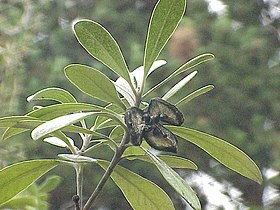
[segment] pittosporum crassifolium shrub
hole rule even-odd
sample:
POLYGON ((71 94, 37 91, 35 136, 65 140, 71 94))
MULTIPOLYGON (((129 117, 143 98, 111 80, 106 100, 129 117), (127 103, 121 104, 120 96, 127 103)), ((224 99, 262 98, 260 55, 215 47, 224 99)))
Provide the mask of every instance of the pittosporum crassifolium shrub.
POLYGON ((53 100, 55 104, 43 107, 39 107, 23 116, 8 116, 0 119, 0 127, 8 127, 2 136, 4 140, 24 132, 31 131, 31 136, 33 140, 43 139, 43 143, 49 143, 55 146, 66 148, 65 153, 59 154, 57 159, 42 159, 20 162, 7 167, 0 171, 0 203, 4 204, 50 170, 63 164, 74 167, 76 174, 76 193, 73 197, 73 206, 77 209, 87 210, 91 208, 106 182, 110 178, 116 183, 133 209, 162 209, 163 205, 165 210, 174 209, 171 199, 159 186, 135 173, 119 165, 122 159, 134 160, 136 159, 154 164, 165 179, 193 209, 201 209, 199 199, 186 181, 181 178, 172 168, 185 168, 196 170, 197 166, 191 161, 175 155, 178 148, 177 141, 188 141, 199 147, 225 166, 258 183, 262 183, 262 176, 256 164, 241 150, 221 139, 199 131, 182 126, 184 118, 180 108, 193 99, 213 89, 214 85, 207 85, 182 98, 174 104, 168 102, 178 91, 182 91, 187 83, 198 74, 195 70, 181 80, 178 75, 189 70, 197 65, 214 58, 213 54, 207 53, 198 56, 186 62, 162 81, 146 91, 145 86, 150 74, 156 74, 159 67, 167 63, 163 60, 157 60, 159 54, 175 30, 185 12, 186 0, 159 0, 154 9, 150 20, 144 53, 143 66, 133 70, 129 70, 118 44, 107 30, 101 25, 93 21, 84 19, 76 22, 73 28, 75 35, 80 43, 88 53, 115 72, 119 77, 115 82, 99 71, 92 67, 80 64, 73 64, 66 66, 64 71, 67 79, 83 92, 108 104, 104 106, 86 103, 79 103, 71 93, 61 88, 50 88, 44 89, 29 97, 27 101, 40 100, 53 100), (97 186, 93 187, 92 194, 83 196, 83 168, 92 164, 98 164, 105 171, 97 186), (101 147, 109 146, 115 154, 111 160, 98 159, 93 156, 88 156, 89 150, 92 154, 101 147), (150 98, 151 93, 171 80, 175 82, 177 78, 176 84, 167 91, 162 97, 150 98), (81 146, 76 146, 77 139, 71 139, 69 133, 77 133, 82 142, 81 146), (99 131, 110 127, 110 131, 107 135, 99 131), (151 148, 159 150, 159 153, 152 153, 151 148), (88 118, 94 119, 93 123, 89 123, 88 118), (167 155, 162 155, 162 152, 171 152, 167 155))

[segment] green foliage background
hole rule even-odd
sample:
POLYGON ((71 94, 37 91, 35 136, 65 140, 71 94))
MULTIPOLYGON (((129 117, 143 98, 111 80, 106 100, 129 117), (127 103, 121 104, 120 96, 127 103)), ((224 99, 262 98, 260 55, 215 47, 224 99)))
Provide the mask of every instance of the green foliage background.
MULTIPOLYGON (((229 140, 252 157, 261 169, 273 168, 280 171, 280 164, 278 156, 280 148, 279 140, 280 122, 280 68, 279 59, 280 45, 279 28, 280 22, 279 15, 274 17, 270 12, 274 7, 260 0, 234 1, 222 0, 227 6, 227 13, 219 16, 208 11, 208 4, 201 0, 189 0, 186 14, 179 28, 160 57, 170 62, 161 71, 162 78, 150 76, 154 80, 151 86, 168 75, 168 69, 174 69, 187 60, 201 53, 210 52, 216 56, 215 60, 197 67, 199 74, 188 86, 187 93, 211 82, 216 88, 204 96, 188 104, 184 111, 187 125, 229 140)), ((72 30, 72 22, 79 18, 87 18, 102 23, 118 42, 130 67, 135 68, 141 65, 148 22, 155 0, 121 1, 100 0, 92 1, 73 1, 67 0, 55 1, 9 0, 0 2, 0 88, 1 116, 22 114, 30 110, 32 106, 26 102, 26 97, 41 89, 52 86, 57 86, 70 90, 82 101, 93 100, 82 94, 67 81, 63 73, 63 68, 70 63, 80 63, 87 64, 101 70, 106 74, 112 74, 106 68, 87 54, 75 39, 72 30)), ((179 154, 188 157, 198 163, 200 169, 220 180, 227 180, 243 191, 246 205, 262 208, 264 204, 262 198, 264 188, 224 168, 211 164, 207 156, 191 145, 184 143, 179 146, 179 154)), ((28 135, 18 137, 8 142, 0 142, 0 165, 4 166, 17 160, 56 156, 59 150, 54 150, 53 147, 34 143, 28 135)), ((52 192, 51 209, 62 208, 74 192, 74 176, 58 169, 54 172, 65 179, 58 189, 52 192)), ((113 209, 129 209, 128 203, 123 199, 120 191, 109 181, 98 201, 98 205, 113 209)), ((130 168, 142 174, 149 174, 151 179, 163 186, 164 182, 153 167, 142 168, 140 163, 136 162, 134 164, 128 163, 130 168)), ((99 180, 102 171, 96 167, 93 174, 92 170, 85 171, 89 188, 99 180)), ((277 177, 264 183, 279 188, 280 179, 277 177)), ((182 209, 184 205, 180 199, 174 195, 174 199, 177 209, 182 209)), ((100 156, 112 156, 109 150, 100 151, 100 156)), ((161 96, 167 91, 161 88, 156 96, 161 96)), ((169 195, 173 193, 171 189, 167 189, 169 195)), ((272 204, 279 207, 277 203, 272 204)))

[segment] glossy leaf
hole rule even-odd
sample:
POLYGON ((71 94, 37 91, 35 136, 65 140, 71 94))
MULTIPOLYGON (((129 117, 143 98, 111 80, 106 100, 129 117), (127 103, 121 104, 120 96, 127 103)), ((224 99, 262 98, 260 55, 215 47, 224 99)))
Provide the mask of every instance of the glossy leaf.
POLYGON ((97 23, 93 21, 89 20, 81 20, 76 22, 74 26, 74 31, 77 38, 80 43, 87 51, 90 54, 95 58, 100 61, 105 65, 109 67, 109 68, 120 76, 124 78, 128 81, 130 81, 128 69, 123 56, 119 47, 117 43, 108 31, 104 27, 97 23))
POLYGON ((7 201, 25 189, 29 186, 35 181, 50 170, 57 166, 59 163, 59 161, 53 160, 34 160, 30 161, 27 161, 14 164, 4 168, 0 170, 0 204, 1 204, 7 201))
POLYGON ((35 100, 52 100, 57 101, 61 103, 75 103, 77 102, 73 95, 71 94, 67 91, 63 89, 59 88, 47 88, 42 90, 41 90, 34 94, 28 97, 27 100, 29 102, 35 100))
POLYGON ((188 83, 197 73, 197 71, 195 71, 191 73, 184 78, 175 85, 167 92, 165 94, 162 98, 162 99, 167 100, 174 95, 188 83))
POLYGON ((199 96, 212 90, 215 87, 212 85, 208 85, 206 86, 205 86, 193 92, 182 99, 178 102, 177 101, 176 106, 181 106, 189 102, 199 96))
MULTIPOLYGON (((111 175, 111 177, 118 187, 119 187, 129 203, 134 210, 152 209, 153 210, 162 210, 164 206, 164 210, 174 210, 173 204, 167 194, 159 187, 155 184, 148 180, 138 175, 131 171, 120 166, 117 166, 111 175)), ((98 160, 98 163, 105 171, 110 164, 106 161, 98 160)))
POLYGON ((99 71, 92 68, 88 66, 77 64, 73 64, 66 67, 65 68, 65 74, 68 79, 78 88, 85 93, 93 97, 95 97, 103 101, 115 104, 119 106, 125 110, 126 109, 124 105, 120 99, 113 83, 109 78, 99 71))
POLYGON ((236 147, 229 143, 221 139, 199 131, 183 127, 167 126, 173 133, 182 138, 196 145, 202 149, 218 161, 227 167, 236 172, 258 183, 262 183, 262 177, 261 173, 259 169, 252 159, 242 151, 236 147))
POLYGON ((147 150, 146 152, 149 156, 155 165, 166 180, 182 197, 183 198, 195 209, 197 210, 201 209, 201 206, 198 198, 192 188, 187 184, 185 180, 184 180, 171 168, 163 161, 159 158, 147 150))
POLYGON ((185 11, 186 4, 186 0, 160 0, 155 7, 152 14, 149 26, 148 31, 145 50, 144 61, 144 72, 146 76, 148 72, 153 63, 157 58, 159 54, 173 33, 177 27, 185 11))
MULTIPOLYGON (((157 157, 159 158, 172 168, 181 168, 197 170, 198 168, 196 165, 196 164, 189 160, 181 157, 176 156, 162 155, 158 155, 157 157)), ((147 162, 153 163, 151 159, 146 155, 132 155, 125 157, 129 160, 141 160, 147 162)))

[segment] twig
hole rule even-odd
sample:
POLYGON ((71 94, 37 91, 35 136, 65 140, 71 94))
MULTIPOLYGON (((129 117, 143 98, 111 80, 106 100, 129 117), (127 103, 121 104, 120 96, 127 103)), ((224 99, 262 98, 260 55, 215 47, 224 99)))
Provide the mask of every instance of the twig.
POLYGON ((115 168, 121 159, 121 157, 126 148, 127 137, 126 132, 125 132, 124 136, 120 145, 116 150, 116 151, 109 165, 109 166, 103 175, 95 189, 86 203, 83 210, 89 210, 90 208, 93 204, 99 194, 115 168))

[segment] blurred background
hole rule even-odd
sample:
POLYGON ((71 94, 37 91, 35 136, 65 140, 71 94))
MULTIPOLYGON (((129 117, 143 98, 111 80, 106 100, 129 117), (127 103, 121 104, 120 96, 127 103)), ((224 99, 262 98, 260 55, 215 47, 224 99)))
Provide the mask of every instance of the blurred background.
MULTIPOLYGON (((207 52, 213 53, 217 58, 194 68, 200 72, 187 86, 183 96, 207 84, 214 84, 216 89, 188 103, 182 110, 185 115, 185 126, 197 129, 223 138, 246 152, 259 166, 264 176, 264 182, 261 186, 223 167, 193 145, 180 141, 178 155, 189 158, 199 166, 199 172, 184 170, 178 172, 197 190, 204 209, 280 209, 280 198, 279 194, 280 180, 279 174, 280 166, 280 4, 278 0, 188 0, 188 8, 180 25, 159 58, 168 62, 160 71, 153 74, 148 81, 147 88, 152 86, 188 60, 197 55, 207 52)), ((88 55, 75 39, 72 29, 72 22, 80 18, 92 19, 100 23, 114 36, 121 48, 130 70, 142 65, 144 46, 149 19, 156 0, 124 0, 120 1, 100 0, 91 1, 87 0, 0 0, 0 116, 21 115, 32 110, 33 104, 27 103, 26 98, 37 91, 47 87, 61 87, 72 92, 80 102, 92 102, 92 100, 73 87, 64 75, 63 68, 70 63, 80 63, 90 65, 110 75, 110 71, 104 66, 88 55)), ((29 134, 24 134, 0 143, 0 167, 22 160, 53 157, 64 151, 39 141, 32 141, 29 134)), ((67 209, 71 203, 71 198, 75 193, 75 178, 73 169, 61 167, 50 172, 61 177, 61 184, 48 195, 48 209, 67 209)), ((188 205, 169 187, 154 167, 136 161, 123 163, 127 167, 161 185, 172 198, 177 210, 189 209, 188 205)), ((99 197, 94 209, 131 209, 121 192, 110 180, 99 197)), ((96 166, 89 166, 85 172, 85 196, 89 194, 102 175, 102 170, 96 166)), ((105 147, 94 156, 111 158, 112 152, 105 147)), ((162 96, 176 81, 172 82, 158 91, 154 96, 162 96)))

